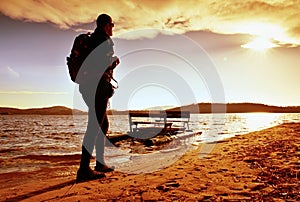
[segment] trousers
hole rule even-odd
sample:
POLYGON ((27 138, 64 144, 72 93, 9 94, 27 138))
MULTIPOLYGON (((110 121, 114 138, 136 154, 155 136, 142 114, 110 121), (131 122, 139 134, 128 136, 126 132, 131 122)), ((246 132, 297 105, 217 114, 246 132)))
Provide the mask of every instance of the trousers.
POLYGON ((83 139, 82 146, 82 154, 81 158, 80 167, 84 168, 89 167, 91 156, 96 147, 96 159, 97 163, 101 163, 101 164, 105 165, 104 160, 104 150, 106 139, 106 135, 109 127, 109 123, 108 118, 106 112, 109 100, 109 96, 101 88, 102 85, 100 81, 96 89, 91 85, 87 85, 89 84, 79 86, 79 90, 82 95, 83 99, 88 107, 88 122, 86 131, 83 139))

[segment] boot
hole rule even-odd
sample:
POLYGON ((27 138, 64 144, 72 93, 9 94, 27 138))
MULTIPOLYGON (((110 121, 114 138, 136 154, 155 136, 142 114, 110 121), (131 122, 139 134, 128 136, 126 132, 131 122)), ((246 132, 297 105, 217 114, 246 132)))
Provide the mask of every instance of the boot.
POLYGON ((110 167, 97 161, 96 162, 95 171, 100 172, 110 172, 114 171, 115 167, 113 166, 110 167))
POLYGON ((86 149, 83 145, 82 148, 82 153, 81 158, 80 167, 77 172, 77 176, 76 181, 79 182, 90 180, 91 180, 102 178, 106 176, 102 173, 97 172, 92 170, 89 166, 91 157, 91 155, 86 149))
POLYGON ((84 169, 80 168, 78 169, 77 174, 76 182, 80 182, 92 180, 103 178, 105 177, 105 174, 103 173, 92 170, 90 167, 84 169))
POLYGON ((89 167, 91 156, 90 152, 83 146, 82 147, 82 151, 80 165, 80 169, 88 169, 89 167))

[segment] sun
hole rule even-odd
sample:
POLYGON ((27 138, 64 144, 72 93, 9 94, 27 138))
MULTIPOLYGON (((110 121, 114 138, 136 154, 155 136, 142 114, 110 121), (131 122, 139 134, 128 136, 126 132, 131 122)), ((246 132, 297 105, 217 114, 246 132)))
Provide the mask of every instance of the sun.
POLYGON ((251 49, 255 51, 262 52, 264 52, 269 49, 276 47, 278 47, 279 46, 271 42, 271 40, 267 38, 263 37, 258 37, 256 38, 252 41, 246 44, 240 46, 247 49, 251 49))

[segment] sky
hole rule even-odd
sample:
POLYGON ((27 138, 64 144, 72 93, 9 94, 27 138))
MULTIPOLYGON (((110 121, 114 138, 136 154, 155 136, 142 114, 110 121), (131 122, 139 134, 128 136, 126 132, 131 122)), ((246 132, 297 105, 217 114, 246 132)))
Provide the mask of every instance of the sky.
POLYGON ((201 1, 193 0, 186 1, 174 0, 112 0, 108 1, 88 0, 84 1, 76 0, 65 1, 51 0, 38 1, 34 0, 1 0, 0 7, 0 107, 8 107, 27 108, 57 106, 86 109, 76 85, 70 80, 66 64, 66 58, 70 52, 75 35, 94 30, 96 17, 103 12, 111 16, 115 24, 113 37, 115 54, 122 61, 113 74, 120 84, 111 100, 110 108, 122 110, 129 109, 142 109, 158 106, 177 106, 202 102, 250 102, 281 106, 299 106, 300 68, 300 0, 224 0, 220 1, 212 0, 201 1))

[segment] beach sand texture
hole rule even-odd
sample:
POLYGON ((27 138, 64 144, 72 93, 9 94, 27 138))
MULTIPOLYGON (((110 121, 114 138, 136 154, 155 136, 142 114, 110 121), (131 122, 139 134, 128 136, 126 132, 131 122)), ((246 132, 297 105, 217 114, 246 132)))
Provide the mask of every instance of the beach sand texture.
POLYGON ((72 159, 40 159, 41 163, 47 161, 56 161, 55 166, 36 171, 0 174, 0 189, 1 201, 99 201, 103 200, 114 201, 183 201, 189 199, 193 201, 300 201, 299 177, 300 172, 300 123, 288 123, 260 131, 238 136, 218 142, 210 153, 205 153, 206 149, 215 143, 201 144, 197 149, 189 151, 171 166, 152 173, 130 174, 118 171, 106 174, 106 178, 75 184, 76 171, 79 163, 79 156, 72 159))

